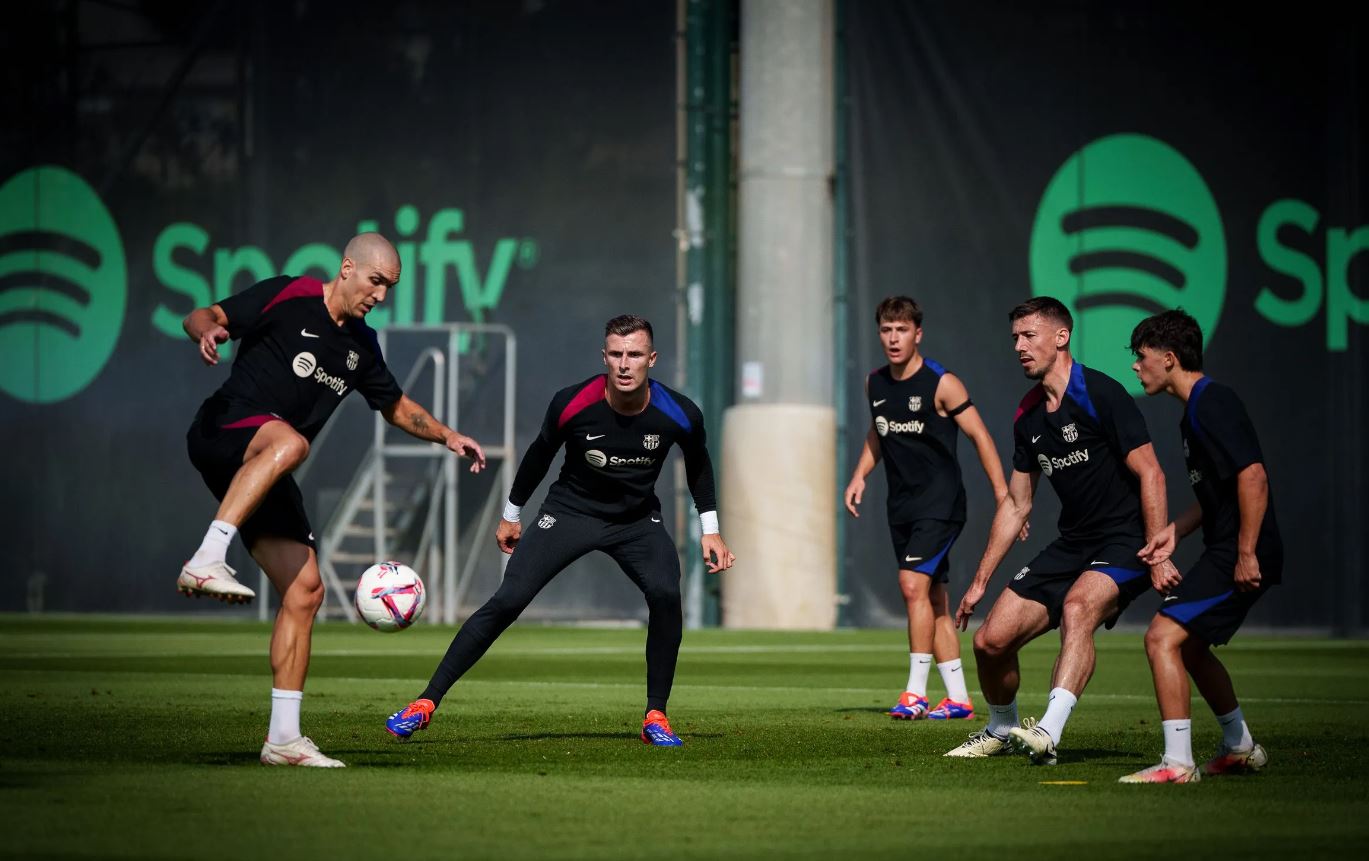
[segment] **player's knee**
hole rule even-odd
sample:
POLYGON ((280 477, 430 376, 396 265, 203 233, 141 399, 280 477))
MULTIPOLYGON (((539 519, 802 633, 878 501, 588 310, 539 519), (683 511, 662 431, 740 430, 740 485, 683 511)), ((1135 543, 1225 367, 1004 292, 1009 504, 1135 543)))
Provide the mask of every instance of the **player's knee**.
POLYGON ((659 584, 648 587, 644 592, 649 609, 656 611, 667 611, 680 608, 682 604, 682 597, 678 583, 674 584, 659 584))
POLYGON ((984 661, 993 661, 998 660, 1006 656, 1009 650, 1009 643, 1003 639, 994 635, 993 631, 987 626, 982 626, 976 631, 973 641, 973 647, 977 660, 984 661))
POLYGON ((525 597, 512 589, 500 588, 487 602, 484 608, 494 619, 501 623, 507 624, 516 619, 531 601, 531 596, 525 597))
POLYGON ((308 441, 301 435, 297 433, 291 433, 283 436, 274 446, 278 462, 288 471, 293 470, 302 464, 309 454, 310 446, 308 441))
POLYGON ((286 611, 303 615, 312 616, 321 608, 325 597, 325 589, 321 580, 317 577, 300 577, 288 589, 282 600, 282 606, 286 611))
POLYGON ((1159 655, 1175 651, 1177 645, 1164 629, 1152 624, 1146 631, 1144 642, 1147 655, 1153 658, 1159 655))
POLYGON ((1099 622, 1096 609, 1092 603, 1084 599, 1072 598, 1067 598, 1063 606, 1061 614, 1061 625, 1062 635, 1074 632, 1092 632, 1099 622))

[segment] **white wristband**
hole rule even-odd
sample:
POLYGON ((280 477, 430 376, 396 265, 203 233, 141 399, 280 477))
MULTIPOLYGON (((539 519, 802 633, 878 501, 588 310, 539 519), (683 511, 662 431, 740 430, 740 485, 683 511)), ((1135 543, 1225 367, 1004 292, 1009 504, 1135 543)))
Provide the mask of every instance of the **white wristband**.
POLYGON ((511 502, 506 501, 502 517, 504 521, 515 522, 520 522, 521 506, 515 505, 511 502))
POLYGON ((702 535, 711 535, 720 534, 717 510, 699 513, 702 535))

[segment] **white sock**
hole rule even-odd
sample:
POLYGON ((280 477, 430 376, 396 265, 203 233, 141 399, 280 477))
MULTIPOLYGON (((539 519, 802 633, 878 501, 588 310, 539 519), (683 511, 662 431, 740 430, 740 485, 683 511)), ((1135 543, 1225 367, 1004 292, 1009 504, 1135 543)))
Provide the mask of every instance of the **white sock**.
POLYGON ((905 691, 925 698, 928 678, 933 656, 927 653, 910 653, 910 670, 907 685, 905 691))
POLYGON ((1011 729, 1017 726, 1019 721, 1016 700, 1015 699, 1006 705, 996 705, 989 702, 990 716, 986 730, 992 735, 1000 739, 1006 739, 1011 729))
POLYGON ((1222 728, 1224 745, 1230 750, 1246 751, 1253 747, 1253 739, 1244 720, 1240 706, 1228 714, 1217 716, 1217 720, 1222 728))
POLYGON ((936 665, 947 691, 948 698, 957 703, 968 704, 970 700, 965 681, 961 660, 958 658, 953 660, 939 663, 936 665))
POLYGON ((1077 701, 1077 697, 1064 688, 1056 687, 1051 690, 1047 710, 1037 725, 1046 730, 1055 744, 1059 745, 1064 728, 1077 701))
POLYGON ((1192 752, 1191 733, 1191 720, 1186 718, 1181 720, 1162 720, 1162 725, 1165 747, 1164 757, 1170 762, 1192 767, 1194 763, 1192 752))
POLYGON ((224 521, 214 520, 207 531, 200 547, 188 562, 186 566, 197 568, 215 562, 225 562, 227 550, 233 538, 237 533, 237 527, 224 521))
POLYGON ((300 737, 300 710, 302 698, 302 691, 291 691, 272 688, 271 693, 272 706, 268 741, 274 744, 280 744, 292 741, 300 737))

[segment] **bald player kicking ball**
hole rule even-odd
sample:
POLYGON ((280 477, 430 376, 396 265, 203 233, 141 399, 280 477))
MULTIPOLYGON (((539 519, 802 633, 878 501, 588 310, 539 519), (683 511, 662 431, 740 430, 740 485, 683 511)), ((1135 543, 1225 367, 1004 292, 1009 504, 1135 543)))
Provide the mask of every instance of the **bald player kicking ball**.
POLYGON ((300 730, 300 705, 309 662, 312 621, 324 598, 314 538, 299 488, 289 474, 303 463, 315 438, 344 397, 355 389, 395 427, 473 459, 471 472, 480 472, 486 460, 478 443, 441 423, 403 393, 382 357, 375 333, 363 320, 400 280, 400 259, 391 244, 377 233, 363 233, 346 244, 338 275, 326 284, 312 278, 284 276, 267 279, 219 303, 192 311, 182 324, 206 365, 217 365, 219 344, 240 338, 240 346, 228 379, 200 408, 187 434, 189 457, 220 504, 201 546, 181 570, 176 584, 182 593, 244 604, 256 596, 225 562, 228 545, 238 533, 281 597, 270 646, 273 680, 270 727, 260 757, 262 764, 341 767, 344 763, 326 756, 300 730))
POLYGON ((719 533, 713 474, 700 410, 686 397, 647 377, 656 360, 651 325, 641 317, 625 315, 607 321, 602 356, 608 371, 559 391, 552 399, 541 430, 520 463, 496 538, 501 551, 512 554, 500 588, 460 629, 420 698, 387 719, 387 730, 402 740, 427 727, 446 693, 471 668, 548 583, 575 560, 596 549, 609 555, 645 596, 649 615, 646 642, 647 692, 641 740, 655 746, 681 746, 666 716, 682 635, 681 572, 674 542, 664 527, 654 487, 672 444, 681 446, 687 482, 702 521, 702 555, 711 574, 730 568, 735 560, 719 533), (564 444, 565 462, 532 526, 524 533, 520 513, 564 444))

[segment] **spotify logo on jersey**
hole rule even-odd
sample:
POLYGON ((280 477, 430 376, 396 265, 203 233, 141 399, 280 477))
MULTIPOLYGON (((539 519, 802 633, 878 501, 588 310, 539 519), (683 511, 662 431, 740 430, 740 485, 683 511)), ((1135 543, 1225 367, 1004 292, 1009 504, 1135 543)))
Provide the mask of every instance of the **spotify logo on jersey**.
POLYGON ((0 390, 17 399, 38 403, 58 402, 81 391, 98 376, 114 350, 123 322, 127 299, 127 274, 123 246, 116 223, 92 188, 77 175, 61 167, 44 166, 22 171, 0 186, 0 357, 0 390))
POLYGON ((598 450, 590 450, 585 453, 585 458, 588 463, 598 468, 602 468, 608 463, 608 459, 604 453, 598 450))
POLYGON ((1037 211, 1030 240, 1029 263, 1033 294, 1054 296, 1069 307, 1076 321, 1071 345, 1076 358, 1122 382, 1133 395, 1142 393, 1127 348, 1133 327, 1150 314, 1180 306, 1194 316, 1210 341, 1221 313, 1226 285, 1226 244, 1219 209, 1202 176, 1181 153, 1155 138, 1134 134, 1119 134, 1095 140, 1071 156, 1049 182, 1037 211))
POLYGON ((291 364, 293 370, 296 375, 301 378, 307 378, 312 374, 317 366, 317 362, 315 356, 309 352, 301 352, 294 357, 291 364))

